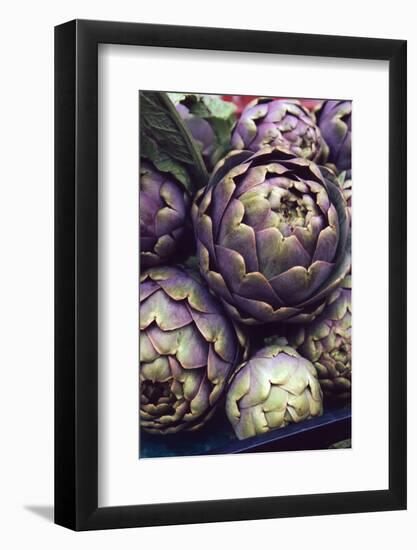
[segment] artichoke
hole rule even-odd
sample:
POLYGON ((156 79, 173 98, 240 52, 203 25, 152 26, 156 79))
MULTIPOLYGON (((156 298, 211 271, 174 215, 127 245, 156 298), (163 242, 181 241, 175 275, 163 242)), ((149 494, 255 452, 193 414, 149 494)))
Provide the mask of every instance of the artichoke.
POLYGON ((288 334, 290 342, 301 355, 313 363, 318 373, 319 381, 325 396, 337 400, 347 401, 351 395, 351 277, 349 274, 344 280, 341 287, 333 292, 323 313, 310 324, 298 327, 292 326, 288 334))
POLYGON ((238 121, 232 136, 232 145, 237 149, 244 149, 256 152, 267 145, 286 148, 296 156, 316 161, 320 158, 322 151, 326 146, 322 139, 320 131, 315 122, 314 114, 311 113, 296 100, 276 100, 265 98, 261 98, 252 101, 247 105, 238 121))
POLYGON ((194 430, 201 426, 212 414, 223 393, 230 376, 236 364, 241 358, 241 347, 237 332, 209 291, 191 274, 182 269, 173 267, 155 267, 142 273, 140 288, 140 424, 143 429, 152 433, 168 434, 184 430, 194 430))
POLYGON ((267 147, 256 153, 235 150, 219 163, 206 188, 198 193, 192 208, 200 270, 208 285, 221 299, 226 309, 234 319, 249 325, 277 322, 309 322, 322 311, 326 298, 340 283, 350 267, 350 239, 346 203, 338 186, 324 179, 314 162, 295 157, 281 148, 267 147))
POLYGON ((170 259, 178 249, 180 240, 183 235, 189 210, 190 198, 179 182, 170 174, 161 172, 148 162, 142 161, 140 169, 140 258, 143 267, 156 266, 170 259))
POLYGON ((323 103, 316 113, 317 123, 321 131, 322 136, 328 147, 328 153, 323 160, 328 162, 334 164, 339 172, 351 169, 351 125, 352 105, 352 101, 340 101, 328 100, 323 103))
POLYGON ((214 151, 216 144, 214 131, 208 121, 200 117, 194 116, 186 106, 181 103, 177 103, 175 106, 177 111, 185 123, 193 138, 197 143, 200 149, 206 164, 210 164, 210 158, 214 151))
POLYGON ((352 213, 351 209, 352 203, 352 182, 351 171, 343 171, 337 175, 335 169, 331 169, 328 164, 327 166, 319 166, 322 175, 326 180, 330 180, 333 184, 339 187, 346 202, 348 209, 349 224, 351 225, 352 219, 352 213))
POLYGON ((345 172, 341 172, 338 178, 338 184, 342 191, 342 193, 347 203, 349 211, 351 212, 352 198, 352 187, 351 170, 345 172))
POLYGON ((247 362, 242 365, 233 378, 226 397, 226 413, 238 438, 243 439, 260 434, 323 414, 322 394, 314 366, 307 360, 302 357, 292 348, 284 344, 276 344, 262 348, 247 362))
POLYGON ((236 108, 234 104, 223 100, 219 95, 209 95, 178 93, 169 93, 168 95, 171 101, 175 106, 176 110, 192 138, 193 143, 201 154, 208 172, 212 171, 215 165, 226 153, 230 151, 231 133, 236 120, 235 112, 236 108))

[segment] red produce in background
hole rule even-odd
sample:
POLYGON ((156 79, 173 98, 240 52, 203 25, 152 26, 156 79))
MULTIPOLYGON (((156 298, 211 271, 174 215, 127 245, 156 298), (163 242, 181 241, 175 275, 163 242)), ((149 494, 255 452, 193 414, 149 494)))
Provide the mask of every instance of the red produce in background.
MULTIPOLYGON (((223 95, 222 98, 225 101, 231 102, 235 104, 237 108, 236 114, 240 115, 247 104, 260 96, 240 95, 223 95)), ((311 110, 315 108, 323 100, 317 99, 298 99, 303 106, 311 110)), ((280 97, 277 97, 273 99, 284 99, 280 97)), ((294 98, 285 98, 288 99, 296 99, 294 98)))
POLYGON ((240 115, 244 108, 249 102, 258 97, 259 96, 239 95, 225 95, 221 96, 224 101, 227 101, 233 103, 237 108, 236 115, 240 115))

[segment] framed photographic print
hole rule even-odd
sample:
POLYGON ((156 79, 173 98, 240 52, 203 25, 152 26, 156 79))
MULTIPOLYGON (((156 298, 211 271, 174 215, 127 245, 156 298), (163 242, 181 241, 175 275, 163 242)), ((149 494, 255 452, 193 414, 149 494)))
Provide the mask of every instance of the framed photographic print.
POLYGON ((55 523, 80 530, 405 509, 406 496, 406 41, 76 20, 55 29, 56 283, 55 523))

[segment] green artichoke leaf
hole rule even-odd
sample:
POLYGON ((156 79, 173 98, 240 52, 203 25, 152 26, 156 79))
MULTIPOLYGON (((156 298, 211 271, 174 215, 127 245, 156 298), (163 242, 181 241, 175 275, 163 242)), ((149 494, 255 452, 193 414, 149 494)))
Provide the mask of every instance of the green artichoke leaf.
POLYGON ((191 94, 169 93, 168 96, 174 104, 181 103, 186 106, 193 115, 209 120, 220 120, 227 121, 231 124, 235 123, 235 117, 236 107, 233 103, 225 101, 217 96, 191 94))
POLYGON ((232 148, 230 144, 231 138, 231 134, 234 122, 229 119, 225 120, 224 119, 212 118, 210 121, 217 140, 217 147, 212 155, 212 161, 214 165, 229 152, 232 148))
POLYGON ((159 170, 170 173, 179 180, 191 195, 199 188, 206 185, 208 178, 208 174, 201 154, 189 131, 178 114, 173 103, 165 92, 141 91, 140 98, 141 156, 150 160, 159 170))
POLYGON ((141 133, 141 156, 151 160, 156 168, 162 172, 167 172, 173 175, 184 187, 191 195, 193 191, 191 180, 187 171, 183 165, 175 160, 166 153, 160 151, 156 142, 150 137, 145 137, 141 133))

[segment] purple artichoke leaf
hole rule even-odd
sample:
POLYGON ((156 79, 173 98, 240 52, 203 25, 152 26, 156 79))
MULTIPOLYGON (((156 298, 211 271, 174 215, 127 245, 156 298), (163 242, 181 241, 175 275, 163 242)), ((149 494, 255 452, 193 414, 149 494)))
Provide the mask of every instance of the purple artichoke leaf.
POLYGON ((253 152, 249 151, 233 150, 218 162, 213 171, 208 184, 208 187, 212 188, 216 186, 219 181, 227 174, 230 169, 236 165, 244 162, 253 156, 253 152))
POLYGON ((318 288, 314 295, 298 306, 303 307, 316 305, 318 301, 325 299, 329 292, 339 286, 351 268, 350 236, 348 236, 347 246, 344 254, 341 259, 328 279, 324 282, 322 286, 318 288))
MULTIPOLYGON (((339 188, 346 201, 348 208, 349 212, 351 208, 352 194, 352 174, 351 170, 346 170, 341 172, 337 175, 337 170, 329 169, 328 165, 324 166, 319 167, 322 174, 325 179, 330 180, 333 184, 339 188)), ((351 221, 351 214, 349 214, 349 217, 351 221)))
POLYGON ((347 211, 347 203, 338 185, 329 179, 324 179, 328 193, 333 204, 335 205, 338 217, 340 233, 339 238, 339 243, 338 254, 336 257, 336 262, 344 252, 350 230, 350 222, 347 211))

